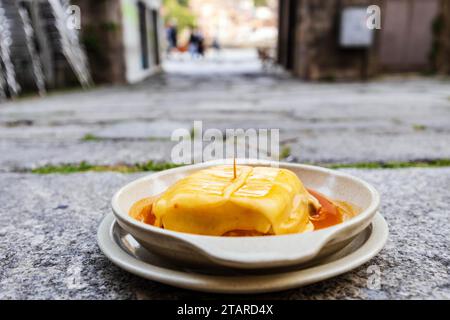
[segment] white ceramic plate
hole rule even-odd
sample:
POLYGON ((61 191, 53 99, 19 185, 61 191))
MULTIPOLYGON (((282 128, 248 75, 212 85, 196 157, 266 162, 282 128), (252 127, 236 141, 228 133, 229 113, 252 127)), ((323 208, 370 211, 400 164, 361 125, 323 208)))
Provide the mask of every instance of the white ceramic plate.
POLYGON ((138 200, 164 192, 167 188, 180 179, 201 169, 220 164, 231 164, 230 160, 226 159, 181 167, 152 174, 127 184, 116 193, 112 200, 112 206, 113 212, 120 226, 128 232, 143 246, 152 251, 181 262, 200 265, 220 267, 224 266, 241 269, 258 269, 283 267, 307 263, 336 251, 344 246, 369 225, 378 208, 380 200, 378 193, 370 184, 358 178, 343 172, 315 166, 297 164, 266 161, 254 159, 237 159, 237 163, 255 166, 277 166, 288 169, 295 173, 306 187, 314 189, 334 199, 346 201, 355 205, 362 210, 358 215, 340 224, 316 231, 297 234, 282 235, 262 237, 216 237, 182 233, 155 227, 136 220, 128 215, 130 207, 138 200))
POLYGON ((319 264, 303 268, 299 267, 292 267, 288 270, 254 272, 246 270, 237 271, 228 269, 222 270, 213 269, 199 270, 188 269, 179 265, 174 264, 150 252, 144 248, 129 234, 118 225, 112 214, 108 214, 101 223, 98 230, 98 244, 105 255, 115 264, 127 271, 147 279, 182 288, 207 292, 245 294, 279 291, 307 285, 333 277, 349 271, 361 265, 371 259, 383 248, 388 236, 388 227, 383 217, 378 213, 374 218, 371 224, 357 236, 344 248, 322 260, 319 264))

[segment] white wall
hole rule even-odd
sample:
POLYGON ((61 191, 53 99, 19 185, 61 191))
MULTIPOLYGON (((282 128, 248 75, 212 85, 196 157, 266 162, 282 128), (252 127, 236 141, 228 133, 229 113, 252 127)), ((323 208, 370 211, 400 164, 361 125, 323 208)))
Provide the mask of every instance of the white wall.
MULTIPOLYGON (((153 73, 157 70, 157 66, 154 65, 154 55, 151 44, 149 47, 149 68, 144 70, 142 66, 140 33, 139 22, 138 0, 121 0, 123 31, 123 38, 126 72, 126 78, 127 82, 132 83, 140 81, 153 73)), ((149 9, 159 9, 161 5, 161 0, 143 0, 142 2, 146 4, 149 9)))

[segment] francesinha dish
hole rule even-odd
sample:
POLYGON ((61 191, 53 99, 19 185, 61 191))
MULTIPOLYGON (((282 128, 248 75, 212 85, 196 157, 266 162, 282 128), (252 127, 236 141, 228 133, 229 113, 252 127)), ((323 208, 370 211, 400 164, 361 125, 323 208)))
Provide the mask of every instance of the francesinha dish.
POLYGON ((160 195, 139 200, 130 208, 129 215, 138 220, 151 225, 169 230, 201 235, 220 236, 256 236, 301 233, 320 229, 340 223, 356 215, 357 211, 353 205, 345 202, 332 200, 313 190, 306 189, 296 174, 289 170, 280 168, 223 165, 200 170, 178 181, 160 195))

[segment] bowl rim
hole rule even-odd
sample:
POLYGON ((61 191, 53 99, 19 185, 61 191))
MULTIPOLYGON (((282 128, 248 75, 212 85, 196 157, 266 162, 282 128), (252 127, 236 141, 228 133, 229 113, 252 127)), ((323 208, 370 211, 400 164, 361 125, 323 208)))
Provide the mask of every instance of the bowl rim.
MULTIPOLYGON (((178 238, 182 237, 187 238, 203 240, 214 239, 222 239, 225 241, 235 239, 241 239, 239 240, 261 238, 257 236, 253 237, 244 236, 228 237, 193 234, 159 228, 139 221, 129 216, 128 212, 124 212, 119 205, 119 199, 126 189, 133 185, 165 175, 170 174, 175 174, 190 169, 201 169, 217 165, 232 164, 233 159, 224 159, 220 160, 214 160, 191 165, 186 165, 149 174, 128 183, 119 189, 113 196, 111 200, 112 211, 117 218, 143 231, 178 238)), ((254 166, 259 165, 267 166, 274 165, 285 168, 298 168, 326 173, 331 175, 344 177, 354 181, 365 187, 371 197, 371 201, 368 207, 357 215, 348 220, 336 225, 312 232, 315 234, 336 233, 341 229, 345 229, 364 222, 370 216, 376 213, 380 204, 380 196, 377 190, 370 184, 359 178, 345 172, 335 170, 313 165, 296 163, 283 162, 255 159, 236 159, 236 165, 250 165, 254 166)), ((300 236, 306 233, 292 233, 294 234, 273 235, 264 237, 265 240, 276 238, 300 236)))

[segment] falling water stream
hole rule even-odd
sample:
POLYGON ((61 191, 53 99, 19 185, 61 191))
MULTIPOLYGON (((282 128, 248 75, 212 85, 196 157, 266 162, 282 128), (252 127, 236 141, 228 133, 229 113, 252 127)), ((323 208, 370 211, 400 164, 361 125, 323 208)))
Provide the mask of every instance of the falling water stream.
POLYGON ((75 73, 79 81, 83 87, 89 87, 92 85, 92 81, 89 69, 86 55, 80 45, 78 34, 78 31, 74 28, 69 28, 67 22, 69 18, 69 1, 65 0, 48 0, 51 6, 54 14, 56 27, 59 33, 62 50, 65 56, 75 73))
POLYGON ((16 76, 13 64, 11 60, 11 56, 10 47, 12 43, 10 22, 6 16, 6 13, 2 1, 0 0, 0 91, 1 89, 0 97, 6 97, 8 92, 10 96, 16 96, 20 91, 20 87, 16 80, 16 76))
POLYGON ((36 49, 34 39, 34 31, 30 19, 28 11, 24 7, 19 7, 18 10, 20 16, 22 20, 23 25, 26 38, 26 42, 28 51, 29 52, 33 68, 33 71, 37 88, 40 95, 42 96, 46 95, 45 80, 39 56, 36 49))
MULTIPOLYGON (((24 32, 26 47, 29 55, 35 83, 40 95, 46 94, 46 81, 39 53, 36 47, 35 33, 31 19, 30 14, 26 8, 20 5, 5 7, 5 1, 0 0, 0 100, 18 95, 21 90, 21 88, 16 78, 15 68, 12 61, 11 46, 15 40, 13 39, 11 28, 13 24, 12 18, 15 25, 21 24, 24 32), (5 10, 17 10, 17 12, 8 12, 5 10), (19 19, 18 23, 15 19, 19 19)), ((92 86, 92 80, 86 55, 80 44, 78 30, 69 26, 68 21, 71 16, 69 0, 47 0, 53 14, 54 20, 52 19, 58 34, 58 41, 62 52, 81 85, 85 88, 92 86)))

